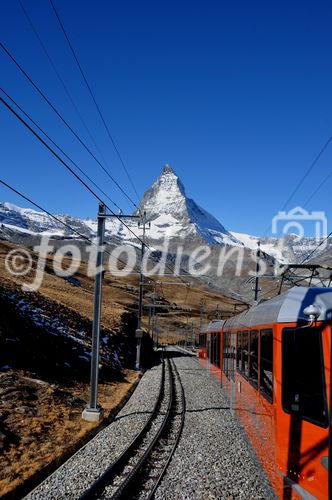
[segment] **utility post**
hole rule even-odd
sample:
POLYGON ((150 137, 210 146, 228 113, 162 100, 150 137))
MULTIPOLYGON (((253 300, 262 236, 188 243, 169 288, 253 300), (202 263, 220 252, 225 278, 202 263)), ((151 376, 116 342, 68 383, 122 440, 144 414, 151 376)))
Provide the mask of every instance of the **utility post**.
POLYGON ((101 410, 98 404, 98 386, 99 364, 100 325, 102 294, 103 265, 104 249, 105 217, 106 219, 105 205, 100 202, 97 218, 98 223, 97 236, 98 239, 97 244, 96 270, 94 290, 93 315, 92 341, 91 364, 90 387, 90 396, 89 405, 82 411, 82 419, 92 422, 98 422, 101 416, 101 410))
POLYGON ((139 228, 141 225, 143 229, 141 251, 140 273, 139 292, 138 316, 137 321, 136 337, 137 341, 136 350, 136 362, 135 366, 137 370, 140 370, 141 348, 141 341, 143 332, 141 328, 141 323, 143 308, 143 295, 144 281, 143 264, 145 248, 145 235, 147 223, 146 216, 146 212, 145 211, 138 223, 139 228))
POLYGON ((204 309, 205 303, 204 299, 202 298, 200 302, 200 331, 202 330, 203 324, 204 309))
POLYGON ((152 306, 151 321, 151 329, 153 345, 154 345, 155 339, 155 308, 156 307, 152 306))
POLYGON ((156 346, 158 350, 159 347, 159 333, 157 323, 158 317, 158 313, 156 313, 154 314, 155 320, 155 330, 156 346))
POLYGON ((148 324, 148 335, 151 336, 151 307, 149 307, 148 324))
POLYGON ((194 327, 194 323, 192 320, 192 349, 194 349, 195 339, 194 327))
POLYGON ((260 242, 259 240, 257 244, 258 246, 256 256, 256 273, 254 291, 254 301, 257 302, 258 298, 258 294, 260 290, 259 285, 259 278, 258 274, 260 269, 259 263, 260 253, 260 242))
MULTIPOLYGON (((152 297, 152 316, 151 320, 152 330, 152 336, 153 346, 155 342, 155 308, 156 290, 156 285, 157 285, 156 281, 153 281, 153 288, 154 286, 152 297)), ((150 311, 151 313, 151 309, 150 307, 150 311)))
MULTIPOLYGON (((101 312, 102 290, 103 268, 105 230, 105 219, 115 217, 118 219, 142 219, 140 215, 106 214, 105 205, 100 203, 97 217, 98 227, 97 231, 98 243, 96 262, 96 271, 94 292, 93 315, 92 343, 91 360, 90 393, 89 405, 82 411, 82 419, 94 422, 99 421, 101 414, 101 410, 98 404, 99 347, 100 341, 100 328, 101 312)), ((136 332, 136 338, 139 333, 137 353, 138 359, 140 362, 140 345, 142 330, 140 329, 141 323, 143 300, 143 263, 145 240, 146 215, 144 211, 143 226, 143 234, 140 273, 139 298, 138 325, 136 332)), ((137 366, 137 357, 136 359, 136 368, 137 366)))

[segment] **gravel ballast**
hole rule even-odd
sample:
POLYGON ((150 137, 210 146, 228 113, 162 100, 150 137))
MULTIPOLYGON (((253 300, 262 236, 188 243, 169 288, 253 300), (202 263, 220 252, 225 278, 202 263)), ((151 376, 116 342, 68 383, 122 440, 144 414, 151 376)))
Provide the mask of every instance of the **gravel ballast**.
POLYGON ((205 499, 274 499, 275 495, 237 419, 231 414, 227 400, 220 386, 220 382, 209 375, 208 371, 202 367, 196 358, 189 356, 178 350, 175 354, 174 360, 183 384, 186 398, 186 413, 183 431, 179 444, 156 494, 156 499, 205 499))
MULTIPOLYGON (((164 477, 156 493, 156 499, 186 499, 190 500, 223 499, 274 499, 275 495, 238 421, 230 412, 228 402, 220 386, 220 382, 211 376, 207 370, 203 368, 195 357, 186 355, 183 351, 169 348, 168 351, 173 358, 184 388, 186 403, 185 422, 180 440, 164 477)), ((35 500, 68 499, 78 499, 89 487, 123 451, 143 427, 152 411, 158 396, 161 378, 161 364, 145 373, 131 397, 112 423, 98 434, 31 493, 26 498, 35 500)), ((161 416, 157 416, 155 426, 160 424, 161 416)), ((167 400, 166 396, 161 408, 162 415, 165 411, 163 407, 167 400)), ((105 495, 113 491, 106 488, 105 495)), ((154 426, 148 434, 154 433, 154 426)))
POLYGON ((73 499, 77 499, 106 469, 122 452, 144 426, 152 411, 159 393, 161 378, 161 364, 145 373, 139 383, 133 394, 112 423, 100 432, 57 470, 26 497, 30 500, 73 499))

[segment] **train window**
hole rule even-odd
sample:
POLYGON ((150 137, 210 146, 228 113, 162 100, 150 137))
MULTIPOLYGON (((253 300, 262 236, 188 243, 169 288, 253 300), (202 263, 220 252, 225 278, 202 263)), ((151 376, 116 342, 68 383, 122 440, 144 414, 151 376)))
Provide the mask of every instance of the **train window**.
POLYGON ((224 333, 223 335, 222 352, 222 370, 225 374, 226 376, 226 349, 227 337, 227 333, 224 333))
POLYGON ((222 363, 223 367, 223 371, 228 379, 229 377, 229 359, 230 339, 230 333, 224 333, 223 338, 223 359, 222 363))
POLYGON ((213 364, 216 365, 217 349, 217 334, 214 334, 213 339, 213 364))
POLYGON ((260 333, 260 390, 262 395, 272 403, 273 397, 273 330, 262 330, 260 333))
POLYGON ((213 352, 214 348, 213 341, 213 334, 210 334, 209 337, 209 359, 212 364, 213 362, 213 352))
POLYGON ((237 332, 237 346, 236 361, 236 365, 237 371, 241 371, 242 367, 242 332, 240 331, 241 332, 237 332))
POLYGON ((241 370, 243 374, 247 377, 249 376, 248 364, 249 338, 249 332, 247 331, 243 331, 242 334, 242 366, 241 370))
POLYGON ((215 352, 215 362, 216 366, 220 368, 220 338, 221 338, 220 334, 216 334, 215 345, 216 345, 215 352))
POLYGON ((217 336, 213 333, 212 335, 211 333, 211 363, 214 364, 215 364, 215 336, 217 336))
POLYGON ((324 363, 322 344, 322 332, 320 328, 304 328, 300 329, 284 329, 282 335, 282 405, 284 410, 289 413, 295 414, 299 417, 323 427, 328 426, 328 413, 327 408, 324 363))
POLYGON ((230 372, 230 376, 233 381, 235 381, 236 357, 236 348, 234 344, 236 340, 236 337, 233 337, 231 334, 230 336, 230 365, 229 370, 230 372))
POLYGON ((250 331, 249 352, 249 379, 253 386, 257 388, 258 386, 258 331, 250 331))

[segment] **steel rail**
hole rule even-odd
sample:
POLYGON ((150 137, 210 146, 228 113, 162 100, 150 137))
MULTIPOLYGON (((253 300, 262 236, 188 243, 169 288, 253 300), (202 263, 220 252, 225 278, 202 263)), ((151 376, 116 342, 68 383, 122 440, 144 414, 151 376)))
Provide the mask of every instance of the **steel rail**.
POLYGON ((157 489, 168 467, 180 440, 184 426, 186 405, 183 385, 174 361, 167 358, 167 362, 169 382, 169 391, 166 411, 158 428, 148 445, 142 449, 142 455, 128 473, 123 472, 130 463, 131 458, 137 453, 138 447, 142 445, 143 440, 150 430, 153 421, 160 413, 160 406, 165 393, 166 378, 165 373, 165 362, 163 357, 162 375, 158 399, 150 416, 144 427, 123 452, 89 488, 79 499, 108 498, 115 500, 122 500, 136 497, 144 487, 144 483, 152 479, 149 475, 150 471, 159 470, 158 464, 155 468, 153 453, 159 451, 158 444, 163 449, 165 445, 164 440, 173 435, 172 426, 175 417, 180 416, 180 422, 176 426, 174 433, 175 437, 172 441, 169 453, 166 446, 166 458, 162 459, 161 469, 157 476, 153 478, 153 484, 146 498, 153 499, 157 489), (112 488, 112 483, 117 476, 122 481, 113 493, 105 491, 108 486, 112 488))
POLYGON ((176 366, 173 360, 171 360, 172 367, 174 372, 176 376, 180 387, 181 405, 181 421, 176 438, 174 444, 165 464, 160 473, 152 489, 147 498, 147 500, 152 500, 154 497, 157 489, 165 473, 174 454, 177 447, 182 434, 183 429, 185 420, 186 404, 185 395, 183 385, 179 374, 176 366))
POLYGON ((172 375, 170 362, 168 358, 167 360, 169 369, 170 383, 170 392, 169 396, 167 409, 161 424, 159 428, 151 442, 137 463, 129 473, 113 495, 111 496, 112 500, 115 500, 132 498, 132 496, 129 497, 127 493, 132 488, 136 488, 135 482, 139 475, 143 466, 149 458, 153 450, 163 434, 166 426, 170 420, 173 405, 174 391, 174 379, 172 375))
POLYGON ((102 475, 97 478, 92 484, 79 498, 79 500, 86 500, 95 498, 102 489, 105 488, 111 477, 115 475, 126 463, 132 454, 134 449, 140 445, 148 431, 152 422, 157 414, 161 403, 164 392, 165 380, 165 371, 164 350, 162 350, 162 373, 158 396, 151 414, 143 428, 134 438, 127 447, 116 460, 109 465, 102 475))

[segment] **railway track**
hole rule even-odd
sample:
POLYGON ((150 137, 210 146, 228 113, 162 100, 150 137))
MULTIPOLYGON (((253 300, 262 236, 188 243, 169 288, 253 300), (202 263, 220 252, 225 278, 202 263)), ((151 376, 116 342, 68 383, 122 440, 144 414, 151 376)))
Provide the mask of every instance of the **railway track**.
POLYGON ((124 451, 91 486, 80 498, 80 500, 97 499, 123 499, 127 498, 140 499, 152 499, 165 473, 179 441, 184 423, 185 413, 185 399, 183 387, 180 378, 173 360, 163 358, 162 374, 158 398, 149 419, 144 427, 124 451))

